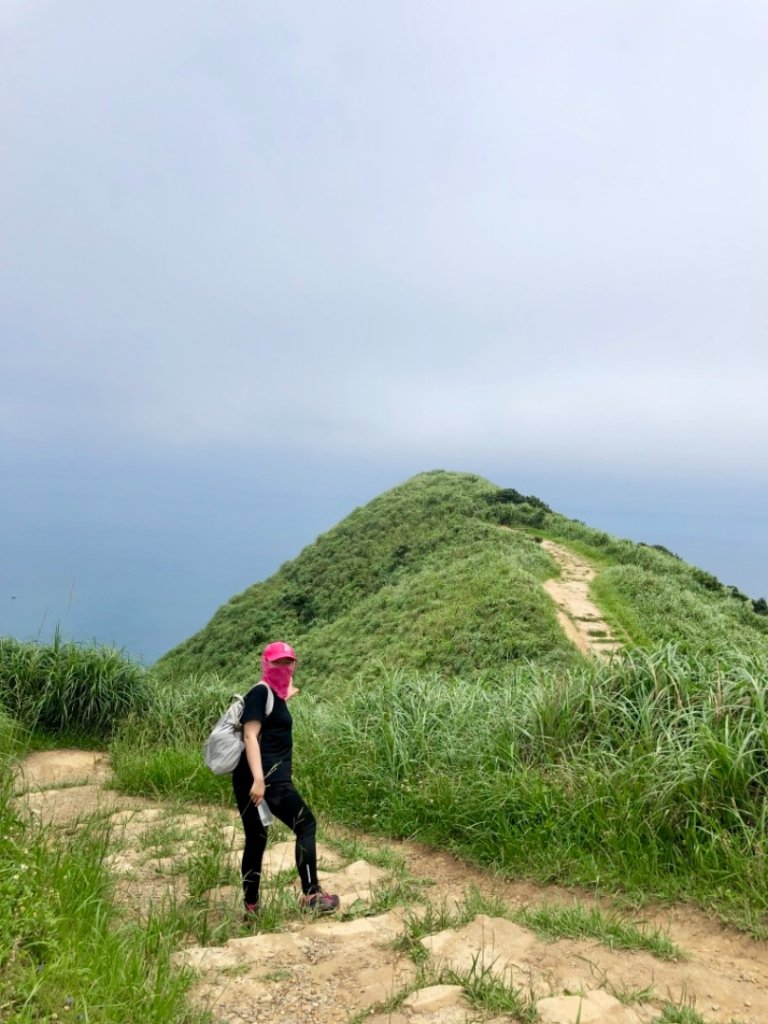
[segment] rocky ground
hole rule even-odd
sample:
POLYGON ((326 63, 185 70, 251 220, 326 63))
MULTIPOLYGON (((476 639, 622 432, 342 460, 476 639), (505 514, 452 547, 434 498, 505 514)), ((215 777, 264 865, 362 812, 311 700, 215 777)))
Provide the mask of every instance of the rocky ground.
MULTIPOLYGON (((265 897, 290 908, 276 931, 240 924, 240 896, 237 884, 216 887, 208 893, 212 926, 209 941, 178 950, 178 964, 196 972, 191 998, 211 1010, 216 1021, 271 1024, 461 1024, 472 1021, 538 1020, 544 1024, 644 1024, 660 1020, 758 1024, 768 1023, 768 947, 687 908, 643 910, 629 915, 643 929, 661 928, 681 950, 677 959, 663 959, 649 952, 614 949, 593 939, 546 939, 512 918, 522 909, 543 906, 598 906, 587 894, 505 880, 420 845, 356 836, 326 827, 320 849, 321 877, 327 889, 341 894, 342 912, 329 919, 304 919, 295 908, 292 843, 274 837, 265 863, 265 897)), ((107 756, 76 750, 33 754, 24 764, 20 800, 53 827, 66 829, 94 812, 111 823, 113 847, 109 862, 116 879, 116 895, 127 913, 140 917, 170 899, 181 905, 188 899, 193 873, 216 846, 236 870, 240 845, 239 821, 235 813, 209 807, 185 808, 110 792, 107 756)), ((616 909, 603 902, 602 910, 615 914, 616 909)))

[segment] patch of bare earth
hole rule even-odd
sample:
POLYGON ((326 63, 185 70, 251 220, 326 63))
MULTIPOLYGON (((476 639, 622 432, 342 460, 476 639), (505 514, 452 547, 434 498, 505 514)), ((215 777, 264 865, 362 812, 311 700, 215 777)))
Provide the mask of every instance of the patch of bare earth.
POLYGON ((582 652, 606 659, 622 646, 604 619, 601 612, 589 596, 589 587, 596 574, 595 569, 585 560, 566 547, 545 539, 541 541, 542 548, 548 552, 560 566, 561 574, 559 578, 546 581, 543 586, 557 606, 558 619, 567 636, 582 652))
MULTIPOLYGON (((343 1024, 363 1017, 374 1024, 464 1024, 471 1021, 512 1022, 513 1015, 486 1013, 469 1004, 461 985, 433 984, 441 968, 499 978, 533 1002, 542 1024, 648 1024, 657 1019, 665 1002, 694 1007, 705 1021, 726 1024, 766 1024, 768 1020, 768 953, 767 946, 687 908, 638 913, 634 924, 664 929, 685 952, 685 959, 666 962, 647 953, 613 950, 595 941, 545 940, 506 917, 479 913, 461 926, 435 930, 421 939, 426 976, 393 943, 403 934, 407 915, 464 905, 479 893, 511 911, 544 903, 594 905, 585 893, 507 880, 468 865, 449 854, 407 841, 386 841, 329 827, 320 848, 321 878, 328 889, 339 893, 348 916, 315 920, 291 916, 280 933, 264 933, 239 925, 240 895, 236 884, 210 892, 212 912, 235 922, 226 942, 186 947, 177 953, 177 962, 196 973, 191 1000, 210 1009, 215 1019, 236 1024, 343 1024), (407 908, 395 905, 384 911, 365 910, 398 884, 390 872, 365 859, 342 856, 348 839, 363 839, 373 861, 384 847, 404 860, 411 882, 426 902, 407 908), (406 998, 386 1003, 407 991, 406 998)), ((106 789, 109 768, 106 756, 70 751, 34 755, 24 763, 19 799, 54 828, 67 828, 97 810, 111 823, 114 848, 109 858, 119 900, 127 913, 140 917, 167 899, 186 899, 188 859, 218 830, 234 868, 239 862, 241 835, 237 815, 206 807, 181 809, 162 803, 121 796, 106 789)), ((265 889, 291 887, 292 843, 271 843, 265 862, 265 889)))

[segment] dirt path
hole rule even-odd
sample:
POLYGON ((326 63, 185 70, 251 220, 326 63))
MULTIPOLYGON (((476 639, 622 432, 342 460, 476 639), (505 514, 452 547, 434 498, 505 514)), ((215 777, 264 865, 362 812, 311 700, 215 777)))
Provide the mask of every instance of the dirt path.
MULTIPOLYGON (((463 985, 445 982, 472 976, 488 993, 494 976, 519 989, 522 998, 534 1004, 541 1024, 644 1024, 659 1020, 666 1004, 693 1008, 698 1016, 666 1018, 722 1024, 766 1024, 768 1020, 768 947, 686 908, 636 912, 634 924, 663 929, 685 954, 680 960, 661 959, 649 953, 611 949, 592 939, 547 941, 509 918, 522 908, 562 905, 593 908, 597 903, 585 893, 502 879, 416 843, 384 841, 327 828, 320 849, 321 878, 328 889, 340 893, 344 913, 335 919, 305 920, 292 908, 279 931, 265 932, 239 925, 240 896, 237 884, 215 887, 207 891, 210 931, 218 939, 180 949, 176 960, 197 972, 191 999, 210 1008, 216 1021, 268 1024, 345 1024, 364 1020, 377 1024, 464 1024, 469 1021, 513 1022, 513 1014, 470 1006, 463 985), (412 940, 410 957, 403 941, 413 914, 422 915, 424 935, 412 940)), ((113 849, 109 860, 124 913, 139 917, 172 895, 182 905, 191 892, 193 864, 201 865, 213 842, 220 842, 231 868, 238 869, 241 834, 236 814, 209 807, 187 808, 114 794, 107 789, 109 766, 106 756, 74 750, 34 754, 24 763, 23 800, 31 811, 55 827, 65 828, 97 810, 111 821, 113 849)), ((265 864, 264 898, 296 908, 292 885, 292 843, 271 841, 265 864)), ((601 909, 616 913, 606 902, 601 909)))
POLYGON ((570 640, 584 653, 607 659, 613 653, 621 648, 621 643, 614 635, 597 607, 589 596, 589 586, 596 573, 590 564, 566 547, 545 539, 540 544, 555 560, 561 568, 561 577, 544 582, 544 587, 557 606, 558 619, 570 640))

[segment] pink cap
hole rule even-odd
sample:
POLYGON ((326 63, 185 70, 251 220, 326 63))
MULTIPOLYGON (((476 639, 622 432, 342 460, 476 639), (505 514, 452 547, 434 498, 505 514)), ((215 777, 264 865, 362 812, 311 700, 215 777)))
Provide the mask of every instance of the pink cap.
POLYGON ((281 659, 288 658, 296 660, 296 655, 294 650, 289 644, 279 641, 268 644, 263 653, 263 659, 267 661, 275 661, 281 659))

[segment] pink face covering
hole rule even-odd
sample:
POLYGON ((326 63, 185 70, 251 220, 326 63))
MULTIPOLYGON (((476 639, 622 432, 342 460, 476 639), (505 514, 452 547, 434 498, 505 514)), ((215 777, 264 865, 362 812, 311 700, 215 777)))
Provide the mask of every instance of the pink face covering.
POLYGON ((262 678, 270 687, 275 693, 283 699, 286 699, 295 669, 295 662, 284 665, 278 665, 270 662, 262 657, 262 678))

